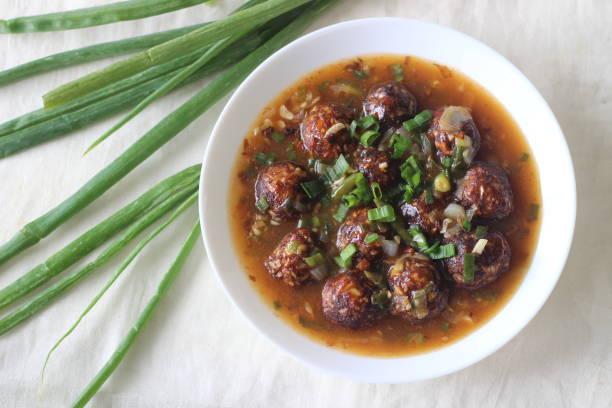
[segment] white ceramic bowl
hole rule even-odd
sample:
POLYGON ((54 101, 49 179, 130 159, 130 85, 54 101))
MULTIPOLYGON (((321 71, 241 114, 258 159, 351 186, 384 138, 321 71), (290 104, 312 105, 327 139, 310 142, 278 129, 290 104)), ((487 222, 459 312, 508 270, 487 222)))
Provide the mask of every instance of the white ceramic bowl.
POLYGON ((308 364, 331 374, 366 382, 395 383, 420 380, 443 375, 459 370, 488 356, 510 340, 532 319, 550 295, 563 269, 572 240, 575 218, 575 180, 570 155, 560 127, 546 102, 524 75, 500 54, 469 36, 442 26, 415 20, 392 18, 378 18, 351 21, 327 27, 302 37, 278 51, 257 68, 236 91, 217 121, 206 151, 200 189, 200 212, 205 243, 211 263, 228 295, 243 314, 263 335, 291 355, 308 364), (504 308, 490 321, 465 338, 444 348, 421 355, 396 358, 370 358, 348 354, 316 343, 292 329, 274 314, 251 285, 236 256, 230 236, 228 217, 228 185, 233 182, 230 176, 240 145, 248 130, 265 105, 301 77, 317 68, 342 59, 360 55, 382 53, 413 55, 440 63, 461 71, 482 85, 504 105, 528 139, 539 168, 543 200, 541 232, 533 262, 517 292, 504 308))

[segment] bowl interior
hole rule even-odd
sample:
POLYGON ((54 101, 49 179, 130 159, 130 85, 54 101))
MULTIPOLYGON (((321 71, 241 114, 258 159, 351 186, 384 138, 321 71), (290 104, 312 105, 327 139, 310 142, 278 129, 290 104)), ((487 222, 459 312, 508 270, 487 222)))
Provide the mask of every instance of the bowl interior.
POLYGON ((215 126, 206 151, 201 181, 200 212, 205 243, 209 258, 228 295, 249 321, 269 339, 295 357, 329 373, 362 381, 392 383, 412 381, 440 376, 460 369, 476 362, 490 354, 507 342, 531 320, 549 296, 561 273, 571 244, 575 218, 575 180, 570 156, 561 130, 553 114, 539 93, 520 71, 498 53, 469 36, 438 25, 414 20, 394 18, 379 18, 351 21, 324 28, 298 39, 273 55, 248 77, 229 101, 215 126), (517 292, 504 308, 490 321, 463 339, 446 347, 426 354, 389 359, 351 355, 318 344, 296 332, 274 315, 249 282, 237 259, 231 239, 228 218, 228 188, 235 159, 244 136, 265 105, 301 77, 319 67, 352 56, 384 53, 414 55, 457 69, 483 86, 499 100, 512 116, 528 140, 538 165, 542 192, 541 232, 532 264, 517 292))

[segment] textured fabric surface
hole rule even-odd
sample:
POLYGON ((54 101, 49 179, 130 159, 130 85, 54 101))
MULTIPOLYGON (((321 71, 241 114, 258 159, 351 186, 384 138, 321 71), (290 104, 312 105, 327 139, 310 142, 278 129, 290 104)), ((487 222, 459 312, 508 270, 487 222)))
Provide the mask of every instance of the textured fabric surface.
MULTIPOLYGON (((498 50, 521 69, 544 95, 561 123, 569 143, 577 175, 579 201, 576 234, 569 261, 554 293, 535 319, 520 334, 498 352, 474 366, 443 378, 403 385, 370 385, 334 378, 306 367, 272 346, 245 321, 227 299, 211 271, 201 244, 131 352, 89 406, 96 407, 384 407, 463 407, 482 406, 513 407, 612 407, 612 274, 609 260, 612 164, 612 127, 611 78, 612 3, 604 0, 439 1, 419 0, 347 0, 318 21, 309 30, 351 19, 378 16, 404 16, 443 24, 467 33, 498 50)), ((43 360, 52 343, 66 330, 119 263, 115 261, 83 281, 78 288, 18 329, 0 338, 0 407, 59 407, 69 405, 104 363, 146 303, 197 215, 192 210, 148 248, 51 359, 43 385, 39 379, 43 360)), ((200 87, 194 84, 156 103, 85 158, 82 151, 113 122, 109 120, 72 135, 0 161, 0 241, 5 241, 22 225, 64 199, 167 113, 200 87)), ((0 268, 0 285, 4 286, 74 237, 170 173, 200 160, 210 131, 225 99, 110 191, 34 249, 0 268)), ((0 69, 66 49, 181 26, 223 16, 242 1, 221 0, 163 16, 76 31, 0 36, 0 69)), ((54 86, 107 63, 99 62, 54 72, 0 89, 2 121, 40 106, 40 95, 54 86)), ((77 0, 32 1, 3 0, 0 19, 82 7, 84 2, 77 0)), ((105 4, 111 0, 94 0, 86 5, 105 4)))

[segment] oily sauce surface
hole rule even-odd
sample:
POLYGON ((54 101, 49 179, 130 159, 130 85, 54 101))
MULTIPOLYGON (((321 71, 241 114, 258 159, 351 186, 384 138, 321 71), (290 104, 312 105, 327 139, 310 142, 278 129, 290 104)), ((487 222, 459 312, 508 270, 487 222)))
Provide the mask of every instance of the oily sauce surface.
POLYGON ((445 346, 469 334, 493 317, 509 300, 520 284, 531 261, 539 233, 540 189, 537 168, 525 138, 504 108, 484 89, 471 79, 456 71, 418 58, 396 55, 361 56, 369 74, 368 78, 359 78, 347 69, 356 59, 343 60, 319 69, 299 80, 265 108, 251 128, 235 163, 233 184, 229 198, 230 220, 236 252, 253 286, 274 313, 298 331, 316 341, 347 352, 369 356, 388 357, 420 353, 445 346), (253 190, 257 171, 265 166, 254 161, 255 153, 262 151, 275 153, 279 160, 292 159, 295 153, 298 162, 307 163, 307 158, 292 146, 299 137, 299 131, 279 142, 263 135, 261 130, 273 126, 282 133, 282 127, 299 127, 299 113, 318 101, 334 101, 360 109, 362 97, 372 85, 395 77, 390 64, 400 64, 404 72, 404 81, 419 103, 418 110, 439 108, 448 104, 469 107, 483 139, 476 159, 499 165, 508 172, 514 196, 515 211, 508 217, 494 226, 504 233, 512 249, 511 269, 489 286, 475 291, 452 288, 448 308, 441 316, 419 325, 412 325, 395 317, 387 317, 370 328, 358 330, 346 329, 327 322, 321 310, 321 292, 324 282, 313 282, 300 289, 293 289, 274 279, 266 272, 263 262, 285 234, 296 227, 297 220, 276 226, 258 223, 253 190), (278 114, 283 104, 296 116, 292 121, 278 114), (359 90, 361 95, 343 93, 343 83, 359 90), (259 229, 260 235, 254 240, 253 228, 259 229))

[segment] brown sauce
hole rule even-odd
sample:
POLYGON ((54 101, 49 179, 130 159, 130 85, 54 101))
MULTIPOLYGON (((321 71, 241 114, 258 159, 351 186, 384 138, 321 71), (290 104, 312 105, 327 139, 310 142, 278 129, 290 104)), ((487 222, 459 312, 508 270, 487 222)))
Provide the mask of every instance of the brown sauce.
MULTIPOLYGON (((445 346, 469 334, 485 323, 504 307, 520 285, 534 253, 539 231, 539 218, 536 211, 541 201, 537 168, 526 140, 513 120, 501 105, 484 89, 473 80, 454 70, 418 58, 393 55, 362 56, 369 69, 369 78, 359 79, 345 69, 356 59, 340 61, 317 70, 300 79, 264 109, 246 136, 244 146, 237 159, 234 171, 235 182, 232 186, 229 198, 230 220, 236 252, 254 288, 270 306, 269 310, 299 332, 318 342, 343 351, 363 355, 389 357, 421 353, 445 346), (396 317, 387 317, 369 329, 349 330, 332 324, 323 317, 320 303, 323 282, 315 282, 298 289, 293 289, 274 279, 266 272, 263 262, 276 246, 283 235, 296 226, 296 221, 264 227, 258 239, 249 238, 257 212, 254 201, 253 186, 257 171, 261 166, 254 165, 253 156, 258 151, 275 152, 279 159, 287 159, 293 139, 288 137, 280 143, 263 136, 261 130, 273 124, 278 130, 278 121, 284 121, 286 125, 297 126, 299 119, 292 123, 279 115, 279 107, 284 104, 293 112, 299 111, 299 106, 319 98, 323 101, 341 101, 329 87, 340 79, 348 81, 364 93, 374 84, 395 78, 389 64, 401 64, 405 74, 403 81, 418 100, 419 109, 435 109, 449 104, 469 107, 482 137, 482 145, 477 158, 500 166, 508 172, 514 195, 515 210, 510 216, 495 226, 506 235, 512 249, 511 269, 490 285, 475 291, 452 288, 448 308, 442 315, 423 324, 412 326, 396 317)), ((359 107, 361 97, 342 96, 341 102, 359 107)), ((304 163, 307 159, 298 151, 297 160, 304 163)))

